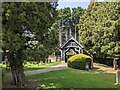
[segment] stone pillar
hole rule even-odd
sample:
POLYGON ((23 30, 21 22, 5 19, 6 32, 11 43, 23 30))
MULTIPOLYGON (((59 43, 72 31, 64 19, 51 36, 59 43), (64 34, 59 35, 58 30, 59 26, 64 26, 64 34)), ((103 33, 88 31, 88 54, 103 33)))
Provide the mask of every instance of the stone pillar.
POLYGON ((87 61, 85 68, 87 70, 89 70, 89 63, 87 61))
POLYGON ((117 70, 117 60, 118 59, 114 58, 113 63, 113 69, 116 70, 117 70))

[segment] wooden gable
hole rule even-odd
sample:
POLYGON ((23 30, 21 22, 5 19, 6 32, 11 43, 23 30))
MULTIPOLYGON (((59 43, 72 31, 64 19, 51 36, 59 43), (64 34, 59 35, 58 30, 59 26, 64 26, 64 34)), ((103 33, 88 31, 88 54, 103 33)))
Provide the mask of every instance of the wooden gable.
POLYGON ((61 49, 62 49, 66 47, 77 47, 84 48, 79 42, 72 37, 62 46, 61 45, 61 49))

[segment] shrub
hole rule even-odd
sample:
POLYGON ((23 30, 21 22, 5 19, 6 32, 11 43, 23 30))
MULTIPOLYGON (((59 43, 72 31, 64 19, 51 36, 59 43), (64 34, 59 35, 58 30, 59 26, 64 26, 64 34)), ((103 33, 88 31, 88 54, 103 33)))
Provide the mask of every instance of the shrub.
POLYGON ((77 54, 73 56, 68 59, 67 63, 68 67, 74 68, 77 69, 83 69, 81 70, 86 69, 86 64, 88 64, 89 69, 91 69, 92 59, 90 56, 83 54, 77 54))

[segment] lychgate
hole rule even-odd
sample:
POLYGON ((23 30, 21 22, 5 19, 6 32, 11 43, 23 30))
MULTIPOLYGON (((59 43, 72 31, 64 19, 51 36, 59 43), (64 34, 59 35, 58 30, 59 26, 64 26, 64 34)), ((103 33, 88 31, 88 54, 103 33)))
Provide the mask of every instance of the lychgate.
POLYGON ((62 45, 61 48, 61 59, 66 62, 67 62, 67 60, 69 57, 74 55, 77 54, 83 53, 83 48, 84 48, 78 41, 73 38, 75 37, 70 37, 70 39, 69 39, 65 42, 66 43, 62 45))

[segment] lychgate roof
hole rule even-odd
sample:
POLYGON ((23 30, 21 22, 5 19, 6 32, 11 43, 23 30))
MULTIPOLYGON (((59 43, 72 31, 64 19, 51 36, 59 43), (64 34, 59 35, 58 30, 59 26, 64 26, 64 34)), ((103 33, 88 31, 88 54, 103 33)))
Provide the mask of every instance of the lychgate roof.
POLYGON ((61 46, 61 49, 63 49, 71 40, 75 42, 79 47, 84 48, 78 41, 73 38, 75 37, 72 37, 66 41, 66 43, 61 46))

